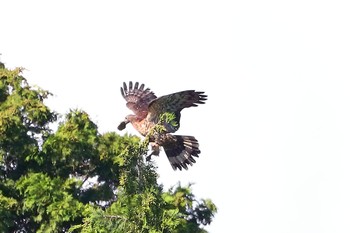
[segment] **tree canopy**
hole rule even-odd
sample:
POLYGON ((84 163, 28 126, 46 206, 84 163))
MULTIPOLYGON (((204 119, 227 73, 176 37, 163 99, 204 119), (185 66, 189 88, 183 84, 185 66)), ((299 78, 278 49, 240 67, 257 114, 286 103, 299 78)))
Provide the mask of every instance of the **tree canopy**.
POLYGON ((22 68, 10 70, 5 68, 4 64, 0 63, 0 232, 171 232, 206 232, 202 227, 211 223, 217 208, 210 199, 196 199, 191 189, 191 185, 183 186, 179 184, 168 190, 164 190, 161 184, 157 183, 157 171, 153 163, 144 161, 144 156, 147 152, 147 143, 142 142, 138 137, 131 135, 122 136, 112 132, 100 134, 97 126, 83 110, 71 110, 64 116, 64 120, 59 121, 59 114, 51 110, 44 102, 50 95, 48 91, 30 86, 22 75, 22 68), (52 123, 59 123, 58 129, 53 131, 50 127, 52 123))

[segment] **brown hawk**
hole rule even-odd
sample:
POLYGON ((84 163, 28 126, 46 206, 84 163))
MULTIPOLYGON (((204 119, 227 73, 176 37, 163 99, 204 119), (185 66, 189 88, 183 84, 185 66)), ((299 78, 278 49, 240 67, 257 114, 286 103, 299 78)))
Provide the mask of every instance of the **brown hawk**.
POLYGON ((126 126, 126 124, 131 123, 136 130, 143 136, 149 136, 152 148, 152 152, 147 158, 148 161, 152 155, 159 155, 160 147, 163 147, 173 169, 188 169, 187 165, 191 165, 197 161, 192 157, 197 157, 200 153, 198 141, 192 136, 174 135, 170 134, 177 131, 180 125, 181 110, 185 108, 198 106, 198 104, 203 104, 207 97, 204 93, 192 90, 188 90, 174 93, 157 98, 157 97, 149 88, 145 88, 144 84, 135 83, 135 85, 130 81, 128 87, 125 81, 121 90, 121 94, 127 102, 126 106, 134 112, 134 115, 127 115, 125 119, 118 127, 119 130, 123 130, 126 126), (153 135, 148 135, 153 127, 160 123, 160 118, 165 113, 172 113, 175 117, 175 124, 172 124, 162 121, 162 125, 164 129, 161 133, 153 133, 153 135))

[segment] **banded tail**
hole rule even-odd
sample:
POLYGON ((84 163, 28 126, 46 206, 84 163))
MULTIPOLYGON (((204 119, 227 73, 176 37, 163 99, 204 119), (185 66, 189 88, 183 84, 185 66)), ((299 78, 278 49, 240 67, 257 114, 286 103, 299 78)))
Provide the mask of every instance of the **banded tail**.
POLYGON ((187 170, 189 165, 193 165, 197 161, 192 157, 199 157, 200 152, 199 147, 198 141, 192 136, 188 136, 174 135, 166 134, 166 140, 162 140, 161 146, 162 145, 172 167, 175 171, 178 167, 179 171, 183 168, 187 170))

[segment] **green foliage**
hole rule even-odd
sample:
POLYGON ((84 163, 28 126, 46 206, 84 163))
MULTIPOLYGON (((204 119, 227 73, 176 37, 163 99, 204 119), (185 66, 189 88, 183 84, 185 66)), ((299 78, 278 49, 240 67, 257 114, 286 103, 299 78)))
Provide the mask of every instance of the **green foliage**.
MULTIPOLYGON (((145 162, 143 157, 147 152, 147 143, 141 142, 138 137, 127 135, 121 136, 113 132, 100 134, 97 127, 85 112, 80 110, 71 110, 60 123, 56 133, 50 130, 49 125, 57 121, 57 114, 49 109, 43 102, 51 93, 40 89, 31 87, 21 75, 22 69, 9 70, 0 66, 0 232, 154 232, 205 232, 201 227, 211 222, 216 210, 215 205, 209 200, 196 200, 189 186, 185 187, 179 186, 166 191, 157 182, 158 175, 153 164, 145 162)), ((165 114, 163 120, 167 123, 174 122, 173 116, 165 114)))
POLYGON ((0 67, 0 158, 0 162, 3 167, 1 170, 0 177, 6 176, 8 178, 19 178, 29 166, 35 168, 33 159, 38 153, 39 145, 44 139, 46 135, 50 133, 49 124, 56 120, 57 115, 48 108, 42 101, 47 98, 50 93, 46 91, 37 88, 33 88, 28 85, 26 81, 20 74, 22 69, 19 68, 11 71, 0 67), (6 173, 1 172, 4 169, 6 173))
POLYGON ((163 134, 169 132, 167 129, 173 129, 178 127, 179 125, 179 123, 177 122, 175 114, 171 112, 166 112, 162 114, 161 113, 158 123, 151 128, 145 138, 143 142, 143 146, 146 147, 152 139, 155 140, 153 139, 157 136, 155 135, 163 134))
POLYGON ((166 112, 162 114, 161 115, 159 121, 160 122, 156 125, 154 127, 155 132, 159 133, 163 133, 167 131, 166 128, 170 126, 170 127, 175 128, 177 128, 179 125, 179 123, 177 122, 175 114, 170 112, 166 112))
POLYGON ((99 159, 98 149, 97 147, 99 140, 99 136, 97 131, 97 127, 94 123, 90 121, 88 116, 85 112, 74 110, 67 114, 65 122, 60 125, 56 133, 49 136, 43 145, 43 153, 51 155, 42 159, 46 163, 50 163, 50 168, 47 172, 53 173, 52 175, 66 176, 67 177, 72 174, 79 176, 84 176, 93 171, 92 163, 99 159))
POLYGON ((175 128, 179 126, 179 124, 176 118, 176 115, 174 113, 170 112, 166 112, 162 114, 161 113, 160 119, 158 125, 170 125, 170 126, 175 128))
POLYGON ((12 220, 15 215, 16 210, 18 207, 18 203, 16 199, 11 197, 8 197, 4 195, 2 190, 0 190, 0 215, 2 219, 1 218, 0 225, 0 231, 3 232, 4 232, 5 229, 8 229, 14 225, 14 223, 12 220))
POLYGON ((56 232, 58 228, 64 229, 64 223, 72 221, 82 216, 84 209, 84 204, 83 204, 73 197, 72 192, 76 183, 73 179, 68 179, 64 180, 58 177, 56 178, 52 178, 45 174, 41 173, 30 173, 27 175, 22 177, 17 181, 16 186, 17 190, 19 190, 19 194, 23 197, 22 206, 22 213, 32 218, 33 222, 41 224, 37 231, 38 232, 56 232))

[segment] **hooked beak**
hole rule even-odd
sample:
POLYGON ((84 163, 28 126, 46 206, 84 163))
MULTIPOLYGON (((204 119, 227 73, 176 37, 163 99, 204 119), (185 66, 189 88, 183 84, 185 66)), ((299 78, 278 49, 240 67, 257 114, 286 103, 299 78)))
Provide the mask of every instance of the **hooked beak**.
POLYGON ((128 120, 125 120, 121 122, 117 128, 119 129, 117 130, 121 130, 120 131, 126 128, 126 124, 130 123, 129 122, 128 120))

